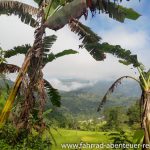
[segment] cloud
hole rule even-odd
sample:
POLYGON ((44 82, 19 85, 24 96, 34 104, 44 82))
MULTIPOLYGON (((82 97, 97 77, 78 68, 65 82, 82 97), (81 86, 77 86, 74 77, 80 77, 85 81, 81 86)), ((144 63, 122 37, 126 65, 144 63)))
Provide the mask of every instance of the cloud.
POLYGON ((132 30, 128 27, 116 26, 116 27, 106 31, 106 30, 101 33, 103 38, 103 41, 106 41, 111 44, 116 45, 120 45, 123 47, 121 48, 129 49, 132 53, 133 54, 137 54, 139 61, 140 61, 145 64, 145 66, 149 67, 150 64, 148 63, 149 61, 149 55, 150 53, 149 48, 149 44, 150 38, 149 34, 146 30, 140 29, 142 30, 132 30))
POLYGON ((112 28, 112 29, 107 31, 103 31, 102 36, 104 41, 107 41, 108 43, 117 45, 117 44, 122 46, 123 47, 127 49, 131 49, 136 50, 134 49, 138 50, 141 49, 146 45, 148 40, 149 40, 149 38, 148 34, 144 31, 138 30, 140 31, 135 31, 131 30, 128 28, 123 27, 121 26, 117 26, 119 27, 112 28))
POLYGON ((59 80, 59 79, 54 78, 49 80, 52 85, 57 89, 61 90, 62 91, 68 91, 66 92, 75 90, 85 87, 93 86, 96 82, 92 81, 86 82, 73 81, 67 82, 59 80))
MULTIPOLYGON (((65 56, 54 61, 48 64, 44 69, 44 76, 47 80, 51 80, 51 78, 78 78, 91 80, 104 79, 110 79, 117 78, 124 75, 130 75, 135 76, 135 70, 130 70, 131 66, 128 67, 118 63, 118 59, 111 55, 107 55, 107 60, 99 62, 95 61, 89 53, 84 49, 79 49, 79 44, 81 44, 81 41, 79 41, 78 36, 73 33, 69 30, 68 26, 66 26, 61 30, 55 32, 51 30, 47 30, 47 35, 56 34, 58 37, 57 41, 52 48, 54 53, 67 49, 73 49, 79 51, 79 54, 65 56)), ((133 53, 138 52, 139 58, 142 62, 146 63, 149 68, 149 48, 148 50, 149 42, 149 32, 146 32, 144 23, 146 25, 148 30, 150 24, 146 24, 148 19, 142 20, 144 21, 139 20, 141 25, 135 21, 130 21, 126 20, 124 24, 118 23, 117 21, 113 21, 113 19, 108 19, 108 15, 101 15, 100 20, 96 16, 95 18, 91 18, 87 21, 92 28, 94 30, 104 39, 102 40, 108 42, 111 44, 118 44, 127 49, 131 49, 133 53)), ((34 39, 34 29, 18 21, 17 17, 12 16, 10 17, 2 16, 0 19, 1 24, 0 25, 0 40, 1 44, 4 49, 9 49, 17 45, 21 45, 27 43, 33 43, 34 39)), ((14 63, 21 66, 24 58, 21 54, 8 60, 9 63, 14 63)), ((135 0, 134 1, 134 6, 136 4, 135 0)), ((129 2, 129 4, 133 2, 129 2)))
POLYGON ((1 16, 0 19, 0 33, 1 31, 0 38, 0 43, 3 49, 10 49, 14 47, 15 46, 25 44, 31 43, 32 44, 34 40, 34 28, 30 27, 31 26, 26 25, 19 20, 18 17, 12 16, 7 17, 5 16, 1 16))
MULTIPOLYGON (((134 75, 134 71, 130 69, 130 67, 123 66, 123 65, 118 63, 118 58, 117 60, 114 56, 108 55, 107 54, 107 59, 104 61, 95 61, 91 55, 84 49, 79 49, 78 45, 82 42, 78 40, 78 36, 73 33, 71 33, 67 26, 65 28, 57 32, 58 38, 57 42, 54 44, 53 48, 54 52, 64 50, 62 49, 67 49, 71 48, 79 51, 79 54, 67 56, 60 58, 59 58, 51 63, 48 64, 44 69, 45 74, 45 78, 49 79, 51 78, 58 77, 56 78, 63 77, 70 77, 77 78, 94 80, 97 79, 110 79, 115 78, 119 76, 119 77, 125 74, 128 75, 134 75)), ((111 39, 115 40, 115 37, 110 36, 106 36, 106 40, 111 41, 111 39)), ((107 31, 105 35, 110 34, 107 31)), ((114 34, 116 35, 115 31, 114 34)))
MULTIPOLYGON (((49 30, 47 31, 47 35, 55 34, 59 37, 58 38, 56 42, 53 46, 52 49, 54 53, 67 49, 73 49, 79 51, 79 54, 65 56, 54 61, 48 64, 44 69, 44 75, 46 79, 57 78, 62 78, 60 77, 68 78, 72 77, 75 78, 88 79, 92 80, 103 79, 110 79, 119 77, 125 74, 128 75, 134 75, 134 72, 128 67, 122 65, 118 63, 118 61, 115 57, 108 55, 106 60, 104 61, 99 62, 95 61, 89 53, 84 49, 79 49, 79 45, 81 44, 81 41, 79 41, 78 36, 73 33, 69 30, 68 25, 64 28, 56 32, 49 30)), ((2 34, 0 35, 0 39, 3 43, 3 47, 7 48, 11 48, 16 45, 22 45, 20 44, 30 43, 32 44, 34 39, 33 37, 34 29, 30 28, 23 24, 14 17, 12 15, 12 17, 8 19, 4 18, 5 22, 3 22, 0 26, 1 26, 2 34), (20 27, 18 33, 18 26, 20 27), (9 28, 12 26, 13 30, 9 28), (8 31, 10 32, 5 32, 8 31)), ((25 56, 19 55, 8 60, 9 63, 13 63, 20 66, 23 62, 25 56)), ((105 40, 111 41, 112 37, 110 33, 106 32, 105 36, 106 34, 105 40)), ((115 36, 113 39, 115 43, 115 36)), ((11 77, 14 79, 14 76, 11 77)), ((116 34, 115 31, 114 34, 116 34)))

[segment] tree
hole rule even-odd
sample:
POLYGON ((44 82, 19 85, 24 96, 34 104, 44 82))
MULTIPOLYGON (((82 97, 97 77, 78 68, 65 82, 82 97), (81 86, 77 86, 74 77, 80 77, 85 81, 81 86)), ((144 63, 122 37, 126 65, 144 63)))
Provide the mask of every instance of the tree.
MULTIPOLYGON (((133 78, 135 77, 128 76, 124 76, 116 80, 109 89, 103 98, 98 108, 98 112, 99 110, 100 112, 101 108, 106 101, 108 96, 109 95, 114 92, 115 88, 119 85, 124 78, 126 79, 128 78, 132 79, 138 83, 140 85, 142 93, 140 100, 140 104, 141 120, 141 128, 143 128, 144 132, 144 139, 143 144, 149 144, 150 142, 150 127, 149 129, 150 124, 150 120, 149 116, 150 116, 150 83, 150 70, 146 71, 144 67, 143 67, 144 65, 140 63, 135 63, 137 64, 132 63, 134 67, 137 68, 137 69, 139 73, 139 79, 133 78), (140 65, 137 65, 138 64, 140 65)), ((127 60, 125 56, 123 61, 122 59, 120 62, 126 65, 130 65, 131 63, 129 60, 133 58, 128 58, 127 60)), ((148 149, 144 147, 143 149, 146 150, 148 149)))
MULTIPOLYGON (((39 116, 41 128, 43 127, 42 116, 43 110, 45 103, 45 96, 43 75, 42 71, 43 61, 43 53, 44 55, 43 46, 43 40, 46 27, 53 30, 59 30, 68 23, 71 29, 71 30, 79 35, 82 40, 82 45, 79 46, 82 48, 86 48, 89 53, 93 56, 93 58, 99 61, 105 59, 106 57, 104 53, 111 53, 118 56, 118 57, 122 57, 121 51, 126 51, 121 48, 122 47, 109 45, 108 43, 100 43, 100 37, 93 33, 91 29, 80 23, 78 19, 82 16, 85 16, 86 19, 88 14, 88 8, 92 12, 93 16, 98 10, 104 13, 108 13, 110 17, 118 21, 123 22, 125 18, 136 20, 140 15, 131 9, 127 9, 112 2, 104 0, 71 0, 62 0, 58 1, 50 0, 35 0, 39 5, 38 9, 20 2, 14 1, 0 1, 0 14, 14 14, 19 16, 23 22, 31 25, 36 27, 35 34, 35 40, 33 46, 29 49, 27 53, 23 64, 20 70, 17 78, 11 91, 0 117, 0 124, 2 125, 8 117, 20 87, 24 80, 28 72, 28 75, 27 89, 24 94, 25 99, 24 100, 25 104, 22 113, 21 118, 23 121, 24 127, 27 128, 29 120, 29 115, 32 114, 32 111, 35 104, 35 100, 34 91, 37 90, 38 96, 40 100, 39 103, 39 116), (37 16, 37 20, 32 16, 36 14, 37 16), (30 75, 29 73, 30 69, 30 75)), ((136 61, 136 56, 133 55, 134 61, 136 61)), ((127 52, 127 56, 132 54, 127 52)))
POLYGON ((135 104, 128 108, 127 113, 127 114, 129 118, 128 124, 131 125, 135 126, 133 125, 138 124, 139 127, 140 119, 140 109, 139 104, 137 101, 135 104))
POLYGON ((102 130, 117 130, 117 131, 124 127, 124 123, 125 123, 127 119, 125 115, 124 114, 125 110, 124 108, 120 106, 121 107, 115 107, 109 108, 104 110, 104 114, 106 123, 102 128, 104 129, 102 130))
MULTIPOLYGON (((19 71, 20 67, 12 64, 8 64, 6 60, 11 57, 20 54, 24 54, 25 56, 28 50, 31 46, 26 44, 26 45, 15 47, 13 49, 5 51, 3 49, 3 53, 5 60, 5 64, 4 62, 0 64, 0 73, 14 73, 19 71)), ((75 54, 79 52, 69 49, 71 50, 65 50, 56 54, 50 53, 51 47, 56 40, 58 38, 54 35, 50 36, 48 36, 44 38, 44 46, 43 63, 43 68, 50 62, 51 62, 60 57, 71 54, 75 54)), ((47 92, 48 97, 53 105, 59 107, 60 107, 61 104, 60 97, 58 90, 52 87, 52 86, 48 81, 44 79, 44 85, 45 89, 47 92)), ((25 83, 23 82, 21 87, 20 90, 20 94, 22 95, 26 89, 25 87, 25 83)), ((24 106, 24 102, 22 105, 22 101, 18 103, 21 104, 21 108, 25 107, 24 106)), ((28 75, 30 75, 31 74, 30 70, 30 66, 29 68, 28 75)), ((17 124, 18 119, 15 121, 17 124)), ((38 91, 34 91, 35 93, 38 91)), ((18 116, 18 113, 17 114, 18 116)))

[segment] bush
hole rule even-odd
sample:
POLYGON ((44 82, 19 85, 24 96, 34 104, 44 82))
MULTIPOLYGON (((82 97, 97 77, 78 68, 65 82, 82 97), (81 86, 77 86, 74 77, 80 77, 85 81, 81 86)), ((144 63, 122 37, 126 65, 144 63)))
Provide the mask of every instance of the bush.
POLYGON ((20 131, 18 134, 18 132, 11 124, 7 124, 2 128, 0 130, 0 150, 32 150, 50 150, 51 148, 51 141, 49 137, 48 138, 44 138, 39 134, 31 134, 33 133, 28 134, 25 130, 20 131))

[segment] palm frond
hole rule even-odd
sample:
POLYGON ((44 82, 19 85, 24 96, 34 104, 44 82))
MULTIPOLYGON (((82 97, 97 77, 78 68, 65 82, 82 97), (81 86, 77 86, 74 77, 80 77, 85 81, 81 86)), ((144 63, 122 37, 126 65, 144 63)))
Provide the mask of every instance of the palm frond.
POLYGON ((125 61, 129 64, 127 65, 132 64, 133 64, 134 67, 137 67, 141 65, 138 60, 137 57, 137 55, 132 55, 130 50, 127 50, 120 47, 122 46, 116 45, 111 45, 107 43, 103 42, 105 43, 90 43, 85 45, 85 48, 89 50, 93 49, 93 50, 97 49, 95 50, 101 51, 101 53, 108 53, 113 55, 123 60, 123 61, 119 61, 121 62, 125 61))
POLYGON ((0 73, 12 73, 19 72, 20 69, 21 68, 17 66, 12 64, 1 63, 0 66, 0 73))
POLYGON ((136 20, 140 15, 132 9, 126 8, 122 6, 115 4, 117 3, 110 2, 110 0, 74 0, 62 7, 47 19, 45 26, 53 30, 58 30, 65 26, 65 25, 69 23, 69 22, 72 18, 79 19, 79 18, 84 15, 86 19, 88 15, 88 9, 89 7, 92 13, 93 14, 97 12, 98 9, 100 13, 101 12, 107 14, 109 14, 109 17, 121 22, 124 22, 125 18, 136 20))
POLYGON ((128 19, 134 20, 138 19, 140 15, 137 12, 130 8, 126 8, 115 3, 115 2, 116 1, 112 2, 109 0, 92 0, 89 6, 90 9, 93 15, 95 14, 98 9, 99 11, 99 13, 104 13, 109 15, 109 17, 114 19, 120 22, 125 22, 123 21, 127 18, 128 19))
POLYGON ((54 60, 58 58, 66 55, 77 54, 78 52, 74 50, 70 49, 69 50, 65 50, 56 54, 51 53, 46 55, 46 56, 43 60, 44 66, 48 63, 53 61, 54 60))
POLYGON ((97 111, 100 111, 103 106, 106 102, 109 95, 113 93, 114 91, 118 86, 119 85, 121 84, 123 79, 125 78, 125 79, 129 78, 134 80, 140 84, 140 82, 136 79, 130 76, 124 76, 120 78, 115 81, 108 90, 104 96, 98 107, 97 111))
POLYGON ((50 98, 51 102, 54 106, 60 107, 61 103, 61 102, 60 99, 61 101, 61 96, 59 94, 58 90, 52 87, 52 85, 46 80, 44 80, 46 90, 47 90, 49 98, 50 98))
POLYGON ((81 39, 83 44, 79 47, 84 48, 92 55, 92 56, 95 60, 100 61, 105 59, 106 57, 105 53, 108 53, 113 55, 123 60, 120 60, 121 64, 122 63, 126 61, 126 64, 133 64, 134 68, 135 67, 142 65, 138 62, 137 57, 137 55, 132 55, 130 50, 127 50, 120 47, 122 46, 116 45, 111 45, 107 43, 99 43, 101 42, 101 38, 96 34, 88 27, 84 25, 77 20, 76 19, 72 19, 69 24, 70 27, 73 32, 79 35, 79 39, 81 39))
POLYGON ((100 61, 105 59, 106 58, 104 52, 99 50, 99 48, 95 47, 90 48, 86 45, 91 44, 98 44, 100 42, 101 38, 96 34, 88 27, 79 22, 78 20, 72 19, 70 23, 69 24, 70 27, 73 32, 79 35, 79 39, 82 40, 83 46, 82 44, 81 48, 85 47, 87 50, 92 56, 95 60, 100 61))
MULTIPOLYGON (((31 45, 27 44, 24 45, 15 47, 12 49, 5 51, 4 52, 4 56, 5 58, 9 58, 13 56, 15 56, 19 54, 24 54, 25 56, 27 52, 31 47, 31 45)), ((44 56, 48 54, 45 54, 50 51, 50 49, 55 41, 56 41, 57 37, 54 35, 50 36, 45 36, 43 40, 44 54, 44 56)))
POLYGON ((8 15, 8 16, 13 14, 19 17, 23 23, 28 24, 33 27, 34 27, 38 24, 36 20, 32 17, 38 13, 38 9, 34 7, 27 4, 22 3, 17 1, 13 1, 1 0, 0 3, 0 15, 8 15))
POLYGON ((80 37, 80 39, 83 39, 83 43, 85 44, 91 42, 89 43, 95 42, 99 42, 101 39, 101 37, 100 37, 96 34, 88 27, 77 20, 76 19, 72 19, 69 24, 70 27, 73 32, 77 33, 80 37))
POLYGON ((29 44, 25 44, 27 45, 18 46, 13 48, 13 49, 5 51, 4 57, 7 58, 11 58, 9 57, 15 56, 19 54, 24 54, 24 56, 31 47, 29 44))
POLYGON ((65 50, 56 54, 55 53, 55 58, 57 58, 68 55, 73 54, 77 54, 78 52, 74 50, 70 49, 66 50, 65 50))

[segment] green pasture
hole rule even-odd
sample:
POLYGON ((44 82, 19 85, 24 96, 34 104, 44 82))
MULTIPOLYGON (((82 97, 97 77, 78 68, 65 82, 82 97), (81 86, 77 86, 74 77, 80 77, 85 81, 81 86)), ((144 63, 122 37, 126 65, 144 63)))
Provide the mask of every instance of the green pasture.
MULTIPOLYGON (((111 139, 110 141, 109 138, 108 134, 110 134, 110 132, 96 132, 86 131, 70 130, 63 129, 59 129, 56 131, 57 130, 52 130, 52 133, 55 140, 57 141, 56 144, 53 142, 52 150, 61 150, 62 148, 61 149, 61 144, 69 144, 69 143, 73 144, 77 144, 77 143, 79 144, 83 142, 84 143, 98 144, 103 143, 111 143, 111 139)), ((89 148, 84 148, 87 149, 89 148)))

